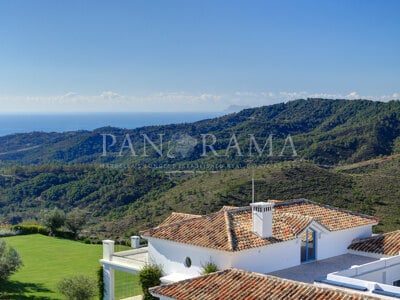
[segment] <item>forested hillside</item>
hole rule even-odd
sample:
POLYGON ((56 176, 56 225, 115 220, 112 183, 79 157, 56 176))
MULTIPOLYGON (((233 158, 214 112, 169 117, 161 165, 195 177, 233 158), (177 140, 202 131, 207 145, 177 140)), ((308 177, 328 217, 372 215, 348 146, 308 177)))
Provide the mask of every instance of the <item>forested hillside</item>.
POLYGON ((204 214, 218 210, 222 205, 248 205, 251 198, 251 179, 254 173, 257 200, 303 198, 381 217, 377 231, 396 229, 400 226, 400 170, 399 155, 382 160, 383 156, 400 153, 400 100, 386 103, 363 100, 342 100, 308 99, 250 109, 213 119, 187 124, 146 127, 131 130, 106 127, 95 130, 60 133, 34 133, 10 135, 0 138, 0 222, 18 223, 37 218, 39 210, 57 207, 67 212, 75 208, 85 209, 91 215, 85 232, 101 237, 126 236, 159 223, 172 211, 204 214), (290 134, 293 143, 286 152, 280 153, 290 134), (259 156, 256 152, 256 144, 267 147, 259 156), (381 159, 345 167, 348 163, 361 162, 373 158, 381 159), (295 149, 298 155, 293 157, 295 149))
POLYGON ((395 158, 379 164, 372 164, 367 167, 355 168, 348 171, 339 171, 319 167, 310 163, 290 162, 254 168, 215 172, 206 172, 175 186, 157 197, 146 196, 130 205, 128 210, 115 210, 113 214, 117 221, 106 222, 96 227, 96 231, 100 231, 106 234, 120 235, 136 233, 140 230, 157 225, 173 211, 201 214, 205 214, 219 210, 223 205, 246 206, 251 202, 251 177, 255 178, 256 201, 264 201, 270 199, 290 199, 303 198, 366 214, 377 216, 380 220, 380 224, 375 228, 376 232, 394 230, 400 228, 400 158, 395 158))
POLYGON ((40 210, 57 207, 67 212, 75 208, 86 209, 89 213, 92 223, 103 218, 113 209, 117 208, 122 209, 153 190, 161 192, 173 186, 173 182, 164 174, 145 169, 137 170, 133 169, 125 170, 106 169, 91 165, 65 166, 41 165, 42 166, 14 167, 10 169, 3 169, 0 175, 0 218, 10 223, 14 224, 31 219, 36 219, 40 210))
POLYGON ((67 212, 77 207, 89 212, 89 219, 85 232, 89 235, 100 237, 125 237, 144 229, 158 224, 173 211, 201 214, 217 211, 224 205, 247 206, 251 201, 251 177, 255 177, 256 202, 271 199, 284 199, 304 198, 367 214, 378 216, 382 220, 376 231, 386 231, 400 228, 400 157, 389 159, 340 170, 322 168, 308 162, 287 162, 244 169, 182 173, 165 173, 148 169, 136 169, 118 170, 90 165, 68 166, 60 166, 44 165, 3 169, 0 178, 0 221, 14 223, 35 221, 41 209, 58 207, 67 212))
POLYGON ((161 165, 171 165, 184 162, 207 162, 209 169, 215 168, 216 163, 221 165, 236 164, 243 166, 249 163, 262 163, 292 159, 293 150, 285 152, 283 157, 279 155, 283 147, 286 138, 291 135, 298 157, 321 164, 351 163, 400 152, 400 101, 381 102, 362 100, 351 100, 307 99, 248 109, 221 117, 193 123, 146 127, 134 129, 102 128, 92 131, 82 131, 62 133, 40 133, 18 134, 0 137, 0 159, 3 164, 74 163, 126 163, 161 165), (254 136, 261 149, 271 134, 273 142, 272 156, 268 149, 260 156, 254 150, 254 142, 251 156, 250 135, 254 136), (216 152, 205 153, 204 144, 212 144, 216 152), (239 156, 238 149, 231 140, 234 133, 241 152, 239 156), (143 135, 147 136, 154 145, 145 139, 143 135), (216 136, 214 142, 210 135, 216 136), (181 142, 186 142, 183 148, 181 142), (128 133, 129 141, 125 138, 128 133))

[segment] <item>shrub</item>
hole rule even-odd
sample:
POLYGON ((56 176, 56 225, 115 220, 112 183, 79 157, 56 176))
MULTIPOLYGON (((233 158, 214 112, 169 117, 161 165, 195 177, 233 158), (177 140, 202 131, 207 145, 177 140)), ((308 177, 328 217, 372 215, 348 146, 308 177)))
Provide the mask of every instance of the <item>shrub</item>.
POLYGON ((148 292, 149 288, 160 285, 161 282, 160 279, 162 276, 162 269, 160 266, 156 265, 146 265, 139 273, 139 282, 142 288, 144 295, 143 299, 145 300, 149 300, 158 299, 154 297, 148 292))
POLYGON ((12 228, 10 229, 15 230, 19 232, 19 234, 25 235, 32 234, 40 234, 47 235, 49 234, 49 230, 45 227, 40 225, 14 225, 10 227, 12 228))
POLYGON ((104 277, 103 268, 104 267, 100 266, 97 272, 97 283, 99 296, 99 300, 103 300, 104 298, 105 288, 104 281, 104 277))
POLYGON ((18 253, 13 247, 9 246, 8 245, 8 248, 6 243, 3 239, 1 242, 0 240, 0 282, 8 279, 10 275, 11 275, 17 271, 23 264, 23 263, 18 253))
POLYGON ((73 276, 65 278, 60 281, 57 286, 58 291, 63 295, 69 300, 85 300, 90 299, 97 295, 97 287, 96 282, 94 279, 81 275, 76 275, 78 276, 73 276))
POLYGON ((203 272, 202 270, 201 274, 204 275, 216 272, 218 271, 218 267, 217 266, 214 262, 210 261, 206 263, 203 265, 202 263, 203 272))
POLYGON ((0 226, 0 237, 14 236, 19 234, 19 231, 16 230, 12 228, 3 227, 2 229, 0 226))

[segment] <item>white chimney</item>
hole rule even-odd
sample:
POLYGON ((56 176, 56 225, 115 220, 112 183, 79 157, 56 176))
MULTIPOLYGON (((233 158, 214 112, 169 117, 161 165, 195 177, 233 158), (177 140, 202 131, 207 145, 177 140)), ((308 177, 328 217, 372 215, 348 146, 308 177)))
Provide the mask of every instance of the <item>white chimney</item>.
POLYGON ((250 205, 252 209, 252 231, 261 237, 264 238, 272 237, 273 210, 274 202, 257 202, 255 203, 251 203, 250 205))

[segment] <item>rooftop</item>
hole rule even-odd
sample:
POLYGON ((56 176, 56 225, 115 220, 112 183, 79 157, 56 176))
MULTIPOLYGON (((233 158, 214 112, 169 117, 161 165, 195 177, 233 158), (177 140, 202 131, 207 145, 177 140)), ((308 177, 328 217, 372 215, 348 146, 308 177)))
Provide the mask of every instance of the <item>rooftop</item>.
POLYGON ((389 232, 384 234, 362 239, 355 241, 347 248, 351 250, 385 255, 392 256, 399 255, 400 251, 400 230, 389 232))
POLYGON ((336 256, 322 260, 318 260, 293 267, 269 273, 271 275, 302 282, 311 283, 318 279, 322 278, 326 278, 329 273, 335 272, 339 270, 343 270, 348 269, 355 265, 361 265, 372 262, 377 261, 377 258, 373 258, 359 255, 349 254, 344 254, 342 255, 336 256))
POLYGON ((172 212, 170 216, 161 223, 158 227, 169 225, 175 223, 184 221, 192 219, 201 217, 201 215, 189 214, 184 213, 172 212))
POLYGON ((320 204, 304 199, 288 201, 274 201, 273 224, 272 237, 262 238, 252 232, 252 213, 250 207, 224 207, 218 212, 203 216, 195 215, 174 213, 157 227, 142 232, 143 236, 163 239, 226 251, 238 251, 267 245, 297 238, 314 220, 327 230, 332 231, 341 230, 359 226, 377 223, 377 219, 369 216, 354 213, 329 206, 320 204))
POLYGON ((319 287, 315 285, 293 281, 272 276, 232 268, 214 273, 162 286, 151 288, 150 290, 153 295, 169 297, 173 299, 184 300, 199 299, 205 300, 228 299, 232 300, 241 299, 251 299, 255 300, 270 299, 292 299, 315 300, 319 299, 330 300, 358 300, 379 299, 374 297, 329 288, 319 287))

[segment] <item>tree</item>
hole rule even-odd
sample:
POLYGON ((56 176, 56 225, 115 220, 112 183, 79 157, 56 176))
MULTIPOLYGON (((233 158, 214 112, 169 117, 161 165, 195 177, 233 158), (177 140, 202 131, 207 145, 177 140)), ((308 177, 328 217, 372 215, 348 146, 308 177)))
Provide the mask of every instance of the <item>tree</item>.
POLYGON ((76 275, 78 276, 73 276, 65 278, 60 281, 57 286, 58 291, 63 295, 69 300, 85 300, 90 299, 97 295, 97 285, 96 280, 92 279, 92 278, 81 275, 76 275))
POLYGON ((73 233, 76 239, 79 232, 86 223, 86 215, 87 215, 86 211, 78 209, 75 209, 66 215, 65 226, 73 233))
POLYGON ((44 226, 48 227, 50 231, 50 235, 54 235, 55 231, 59 228, 64 225, 65 219, 65 213, 61 210, 57 208, 52 209, 54 210, 43 210, 40 212, 40 216, 41 222, 44 226))
POLYGON ((161 282, 160 279, 162 276, 162 270, 160 266, 156 265, 151 265, 149 264, 142 268, 140 272, 139 273, 139 282, 142 287, 142 290, 144 295, 143 300, 148 300, 159 299, 154 297, 149 293, 148 289, 152 287, 160 285, 161 282))
POLYGON ((17 251, 12 247, 7 245, 5 241, 1 239, 0 244, 0 282, 5 281, 23 265, 23 263, 17 251))

